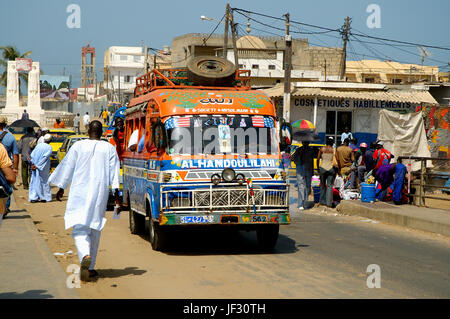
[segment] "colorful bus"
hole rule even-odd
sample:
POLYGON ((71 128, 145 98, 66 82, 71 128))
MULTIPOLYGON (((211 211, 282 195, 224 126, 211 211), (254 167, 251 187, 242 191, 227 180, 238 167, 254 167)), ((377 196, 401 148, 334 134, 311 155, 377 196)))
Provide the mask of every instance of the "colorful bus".
POLYGON ((251 90, 249 84, 249 71, 237 70, 230 85, 217 87, 200 85, 190 80, 185 69, 154 70, 137 79, 135 97, 131 100, 125 113, 125 144, 123 148, 123 186, 124 204, 128 206, 131 234, 144 232, 146 217, 149 217, 149 231, 151 246, 156 250, 163 250, 174 228, 194 226, 201 227, 231 227, 239 230, 256 231, 258 244, 264 251, 275 248, 279 232, 279 225, 290 224, 289 205, 289 192, 286 173, 282 167, 276 123, 274 105, 263 92, 251 90))

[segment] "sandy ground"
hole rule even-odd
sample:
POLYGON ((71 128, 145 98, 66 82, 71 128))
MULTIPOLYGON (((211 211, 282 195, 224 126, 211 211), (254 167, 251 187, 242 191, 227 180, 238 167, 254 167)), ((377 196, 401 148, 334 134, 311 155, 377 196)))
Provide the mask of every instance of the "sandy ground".
MULTIPOLYGON (((433 245, 419 252, 413 251, 402 259, 388 258, 386 263, 393 261, 391 266, 398 274, 408 274, 406 281, 413 275, 402 269, 418 254, 434 253, 432 260, 449 252, 449 241, 436 236, 408 231, 401 228, 365 222, 362 218, 351 216, 338 216, 333 212, 310 211, 311 220, 305 213, 295 224, 282 227, 276 253, 264 254, 257 252, 255 233, 225 233, 217 232, 179 233, 175 238, 178 249, 163 253, 152 250, 147 235, 131 235, 128 228, 128 213, 124 212, 119 220, 112 220, 112 212, 107 212, 107 222, 101 238, 96 268, 101 275, 97 281, 83 284, 79 290, 80 298, 305 298, 369 298, 431 296, 449 296, 445 285, 431 295, 429 291, 422 292, 420 286, 413 288, 392 278, 392 288, 381 292, 365 288, 365 268, 371 255, 370 249, 379 249, 384 254, 402 255, 405 249, 417 249, 422 244, 433 245), (405 244, 392 253, 385 250, 393 245, 379 242, 391 237, 405 244), (358 239, 370 234, 373 238, 364 243, 357 243, 358 239), (414 233, 418 245, 412 245, 409 240, 414 233), (333 246, 344 245, 339 250, 333 246)), ((15 195, 18 207, 27 209, 40 233, 53 253, 66 253, 62 256, 55 256, 63 269, 72 264, 79 264, 70 230, 64 230, 64 214, 68 191, 62 202, 40 203, 28 203, 28 192, 18 185, 15 195)), ((442 270, 430 273, 425 269, 424 281, 442 282, 442 270)), ((435 269, 448 269, 448 257, 436 263, 435 269)))

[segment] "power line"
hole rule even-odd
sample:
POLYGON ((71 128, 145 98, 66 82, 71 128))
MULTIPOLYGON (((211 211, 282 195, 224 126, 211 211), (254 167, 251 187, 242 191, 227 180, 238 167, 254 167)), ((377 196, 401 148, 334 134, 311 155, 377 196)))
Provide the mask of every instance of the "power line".
MULTIPOLYGON (((402 48, 398 47, 400 45, 394 45, 389 43, 385 43, 380 40, 376 40, 382 45, 386 45, 390 47, 392 47, 403 52, 419 57, 421 57, 423 56, 417 53, 406 50, 402 48)), ((429 58, 427 59, 438 63, 445 63, 444 61, 440 61, 435 59, 429 58)), ((365 35, 367 34, 355 29, 357 31, 365 35)), ((363 41, 359 40, 361 41, 359 42, 365 42, 363 41)), ((374 44, 376 43, 371 43, 374 44)), ((367 43, 366 41, 365 43, 367 43)))
MULTIPOLYGON (((281 31, 285 31, 283 30, 285 29, 271 25, 265 23, 248 16, 244 15, 242 12, 236 11, 236 12, 250 20, 267 27, 281 31)), ((337 29, 332 29, 328 30, 319 32, 301 31, 291 31, 292 33, 309 35, 320 34, 324 34, 332 32, 339 32, 339 30, 337 29)), ((283 19, 274 17, 271 17, 271 18, 283 21, 283 19)), ((292 22, 294 21, 289 21, 292 22)))
MULTIPOLYGON (((359 33, 353 33, 353 35, 358 36, 385 41, 409 45, 426 47, 427 48, 431 48, 443 50, 450 51, 450 48, 446 47, 416 43, 391 39, 371 36, 359 33)), ((291 20, 290 23, 295 23, 301 25, 307 26, 320 29, 325 30, 332 32, 339 32, 339 29, 333 29, 325 27, 309 24, 291 20)), ((250 14, 253 14, 273 19, 280 20, 284 20, 281 18, 272 16, 252 11, 236 8, 231 9, 233 10, 243 12, 250 14)))
POLYGON ((354 36, 358 36, 363 37, 374 39, 391 42, 403 44, 406 44, 414 46, 422 46, 422 47, 438 49, 443 50, 450 51, 450 48, 437 46, 423 44, 410 42, 403 41, 390 39, 378 37, 371 36, 362 34, 354 33, 353 34, 354 36))
POLYGON ((225 14, 224 14, 221 19, 212 31, 204 41, 204 45, 206 45, 206 43, 214 32, 216 31, 218 27, 222 22, 225 16, 225 14))
MULTIPOLYGON (((265 17, 270 18, 277 20, 283 21, 285 20, 279 17, 276 17, 265 14, 260 13, 252 11, 236 8, 232 8, 232 10, 243 12, 247 13, 254 14, 265 17)), ((305 23, 300 22, 292 20, 290 20, 290 23, 293 23, 305 26, 313 27, 316 28, 329 31, 330 32, 339 32, 339 30, 338 29, 334 29, 323 27, 305 23)))

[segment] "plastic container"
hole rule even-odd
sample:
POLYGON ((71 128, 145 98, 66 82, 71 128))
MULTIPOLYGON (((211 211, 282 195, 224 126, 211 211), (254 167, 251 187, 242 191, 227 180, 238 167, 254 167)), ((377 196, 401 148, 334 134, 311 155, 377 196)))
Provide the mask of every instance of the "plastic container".
POLYGON ((364 202, 373 202, 375 201, 375 197, 376 191, 375 184, 371 184, 363 183, 361 185, 361 201, 364 202))
POLYGON ((314 187, 320 186, 320 177, 315 175, 313 177, 312 175, 312 180, 311 185, 314 187))
POLYGON ((320 188, 319 186, 315 186, 313 187, 314 201, 315 203, 319 203, 320 199, 320 188))

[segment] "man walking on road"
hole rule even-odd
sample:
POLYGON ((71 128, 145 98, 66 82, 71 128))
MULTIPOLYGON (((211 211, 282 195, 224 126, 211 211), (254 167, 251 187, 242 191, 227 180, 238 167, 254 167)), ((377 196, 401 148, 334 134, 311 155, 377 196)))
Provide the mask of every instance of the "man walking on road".
POLYGON ((102 116, 103 118, 104 124, 107 124, 108 123, 107 119, 108 121, 108 112, 105 108, 102 112, 102 116))
POLYGON ((44 136, 44 143, 37 144, 31 154, 31 168, 32 172, 29 191, 29 200, 31 203, 35 203, 39 201, 44 202, 49 202, 52 200, 52 196, 50 186, 48 182, 50 167, 50 157, 52 153, 52 147, 48 144, 52 141, 52 137, 49 133, 44 136))
POLYGON ((22 170, 22 182, 24 189, 28 190, 29 186, 30 174, 31 164, 30 166, 31 160, 31 150, 30 143, 35 139, 35 135, 34 131, 32 127, 28 127, 27 132, 19 141, 18 145, 19 151, 21 155, 22 170))
POLYGON ((305 210, 305 204, 311 192, 311 183, 314 167, 314 149, 309 146, 309 141, 303 141, 301 147, 297 148, 291 158, 294 162, 296 166, 296 171, 298 186, 298 203, 297 205, 299 210, 305 210))
POLYGON ((106 221, 105 214, 109 192, 109 186, 115 190, 115 203, 120 206, 119 212, 122 208, 119 198, 119 186, 120 164, 115 148, 110 143, 101 140, 102 132, 102 125, 100 121, 94 120, 89 125, 88 133, 89 139, 76 142, 52 174, 49 181, 60 188, 56 195, 60 202, 65 190, 72 181, 64 218, 66 229, 73 227, 72 235, 76 245, 81 266, 80 276, 81 280, 86 281, 99 275, 94 269, 101 233, 106 221))
POLYGON ((73 120, 73 124, 74 126, 73 130, 78 134, 80 134, 80 115, 81 114, 77 113, 73 120))
POLYGON ((83 120, 84 128, 86 131, 90 122, 90 117, 88 112, 86 112, 87 113, 83 116, 83 120))

